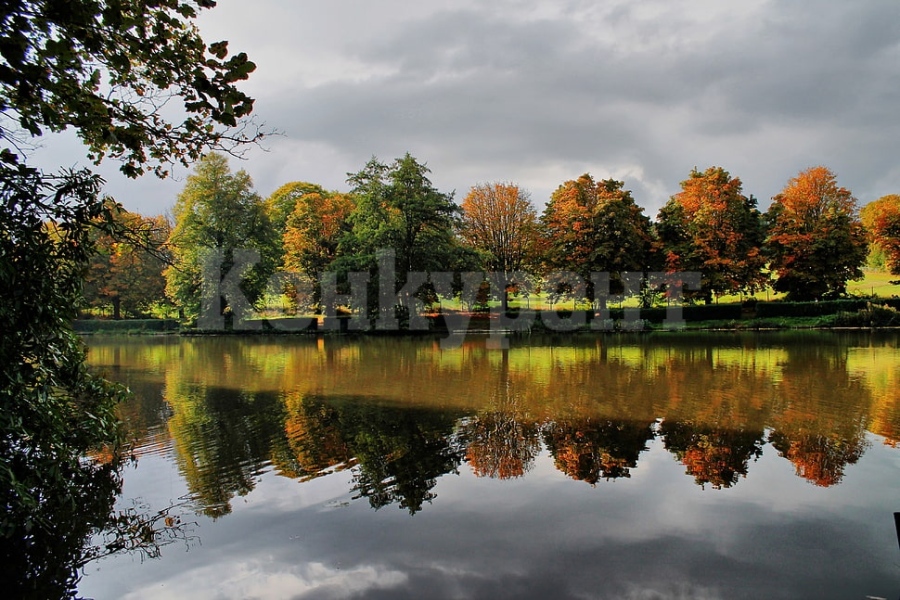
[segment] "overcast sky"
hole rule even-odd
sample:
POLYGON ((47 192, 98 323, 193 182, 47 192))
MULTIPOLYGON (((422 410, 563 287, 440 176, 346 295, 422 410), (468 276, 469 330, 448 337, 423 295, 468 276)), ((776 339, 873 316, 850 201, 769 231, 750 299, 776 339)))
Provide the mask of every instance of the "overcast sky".
MULTIPOLYGON (((386 162, 408 151, 431 168, 434 185, 461 200, 471 185, 489 181, 512 181, 528 189, 540 210, 556 186, 583 173, 620 179, 652 217, 694 167, 721 166, 743 181, 745 193, 756 195, 762 208, 801 169, 820 164, 830 167, 863 204, 887 193, 900 193, 900 4, 894 0, 817 1, 747 0, 739 3, 716 0, 526 1, 363 1, 219 0, 219 6, 203 15, 199 24, 207 42, 229 39, 231 51, 246 51, 259 67, 244 87, 256 100, 256 118, 282 133, 231 166, 248 170, 263 197, 290 180, 312 181, 331 189, 347 190, 346 173, 359 170, 373 154, 386 162)), ((149 214, 169 209, 185 181, 123 181, 108 167, 109 191, 128 207, 149 214)))

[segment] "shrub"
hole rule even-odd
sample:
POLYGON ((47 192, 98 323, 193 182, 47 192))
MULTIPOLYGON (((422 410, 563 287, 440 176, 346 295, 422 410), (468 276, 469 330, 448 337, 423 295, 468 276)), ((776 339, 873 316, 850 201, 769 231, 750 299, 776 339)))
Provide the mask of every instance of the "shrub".
POLYGON ((859 310, 854 313, 848 312, 842 312, 832 316, 828 321, 830 326, 841 327, 875 327, 900 326, 900 313, 897 309, 887 305, 880 306, 869 303, 865 308, 859 310))
POLYGON ((867 301, 862 299, 845 299, 815 302, 758 302, 756 308, 756 317, 761 318, 798 317, 816 317, 844 312, 854 312, 866 306, 867 301))

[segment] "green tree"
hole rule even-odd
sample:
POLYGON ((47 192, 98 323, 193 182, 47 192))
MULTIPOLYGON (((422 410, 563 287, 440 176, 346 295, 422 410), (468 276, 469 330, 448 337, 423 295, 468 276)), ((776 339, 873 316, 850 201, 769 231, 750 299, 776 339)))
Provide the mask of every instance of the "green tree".
POLYGON ((389 167, 374 158, 358 173, 349 175, 348 181, 354 186, 352 191, 358 198, 357 207, 351 216, 353 227, 353 243, 366 254, 374 258, 376 251, 385 248, 393 248, 397 254, 397 269, 402 272, 443 270, 447 267, 446 254, 454 245, 453 229, 460 209, 453 201, 453 195, 438 191, 427 177, 430 170, 408 153, 404 157, 396 159, 389 167))
POLYGON ((765 237, 763 223, 755 198, 743 195, 741 181, 720 167, 711 167, 702 172, 694 169, 687 180, 681 182, 682 191, 672 197, 659 213, 657 224, 658 237, 666 267, 669 271, 695 271, 701 273, 701 295, 708 303, 714 296, 739 293, 752 293, 764 287, 768 279, 764 271, 766 261, 762 249, 765 237))
POLYGON ((149 168, 162 175, 173 162, 191 163, 207 148, 230 149, 259 137, 239 122, 252 110, 253 101, 235 86, 255 68, 243 53, 229 57, 226 41, 206 45, 193 22, 199 10, 214 6, 214 1, 161 0, 154 2, 87 0, 57 2, 21 0, 4 4, 0 29, 0 284, 5 291, 0 306, 5 331, 0 338, 0 571, 5 593, 13 597, 58 597, 71 594, 87 552, 84 546, 92 532, 109 525, 118 476, 118 433, 113 407, 121 392, 84 368, 84 348, 70 327, 79 305, 82 278, 93 253, 93 228, 112 231, 112 215, 100 195, 102 180, 87 170, 45 173, 28 165, 29 150, 44 133, 71 129, 79 136, 90 159, 117 158, 125 175, 137 176, 149 168), (110 444, 113 460, 103 463, 84 459, 89 448, 110 444))
MULTIPOLYGON (((584 174, 576 180, 566 181, 554 192, 541 217, 543 255, 547 271, 562 270, 576 273, 588 282, 592 272, 608 272, 610 276, 610 292, 622 293, 624 289, 621 274, 625 272, 647 272, 652 266, 652 234, 650 221, 635 202, 630 191, 624 189, 624 182, 608 179, 596 182, 590 174, 584 174)), ((589 284, 587 292, 588 299, 595 299, 589 284)))
POLYGON ((808 300, 844 294, 848 280, 863 278, 861 267, 865 264, 868 248, 867 235, 857 213, 857 203, 849 190, 837 185, 836 176, 827 168, 819 166, 805 170, 790 180, 782 192, 773 198, 773 202, 766 214, 768 229, 766 247, 771 269, 777 278, 774 286, 777 291, 786 292, 791 299, 808 300))
POLYGON ((454 440, 452 434, 457 415, 450 411, 386 407, 367 402, 353 402, 354 398, 340 398, 345 401, 339 408, 341 426, 359 466, 354 470, 353 489, 360 497, 366 497, 371 507, 376 510, 395 503, 412 515, 422 510, 425 502, 431 503, 437 495, 433 490, 440 476, 456 471, 465 456, 464 450, 454 440))
MULTIPOLYGON (((377 264, 379 251, 390 249, 396 253, 396 283, 398 287, 406 283, 407 273, 461 270, 472 266, 474 256, 459 244, 454 233, 460 209, 452 200, 453 194, 438 191, 427 177, 430 170, 408 153, 388 166, 375 158, 371 159, 361 171, 349 175, 348 182, 353 185, 352 192, 356 199, 356 206, 349 218, 351 230, 341 241, 339 248, 340 258, 333 264, 336 272, 374 270, 377 264)), ((371 311, 373 302, 378 300, 378 291, 372 288, 368 295, 371 311)), ((377 286, 377 278, 372 278, 372 285, 377 286)))
MULTIPOLYGON (((167 294, 184 312, 186 318, 193 319, 200 314, 204 266, 216 250, 223 252, 218 274, 224 278, 237 263, 235 250, 246 249, 258 251, 260 259, 242 278, 240 289, 250 303, 256 302, 263 294, 277 261, 277 241, 262 200, 252 189, 252 181, 244 170, 231 174, 226 157, 219 153, 210 153, 201 159, 177 200, 174 211, 175 225, 170 240, 174 263, 166 270, 167 294)), ((223 295, 220 301, 222 312, 232 308, 223 295)))

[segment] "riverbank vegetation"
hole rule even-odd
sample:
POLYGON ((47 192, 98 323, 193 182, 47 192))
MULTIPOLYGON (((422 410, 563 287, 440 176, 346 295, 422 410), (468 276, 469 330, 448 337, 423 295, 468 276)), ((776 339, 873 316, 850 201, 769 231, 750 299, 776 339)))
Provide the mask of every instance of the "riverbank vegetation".
MULTIPOLYGON (((474 184, 459 204, 431 184, 428 167, 408 153, 388 164, 373 158, 359 172, 348 174, 349 192, 331 191, 301 180, 283 185, 266 200, 254 191, 250 176, 245 171, 231 172, 225 155, 210 153, 198 162, 177 201, 173 222, 118 211, 117 221, 143 224, 144 237, 103 245, 84 286, 91 316, 179 317, 187 324, 195 322, 201 310, 202 266, 216 255, 215 280, 231 278, 237 252, 252 251, 252 263, 242 274, 240 290, 262 318, 350 313, 371 317, 385 309, 379 276, 390 277, 388 294, 406 288, 413 298, 394 298, 400 314, 406 314, 415 300, 427 312, 486 310, 490 308, 587 309, 635 306, 647 309, 672 304, 664 288, 625 282, 622 275, 685 271, 701 273, 699 288, 683 290, 687 305, 742 303, 771 300, 820 302, 840 298, 891 298, 900 287, 891 277, 900 272, 900 196, 885 196, 861 209, 850 191, 826 167, 811 167, 789 180, 764 213, 753 195, 744 195, 741 180, 720 167, 692 171, 653 220, 645 214, 622 180, 597 180, 589 174, 561 183, 539 215, 527 191, 511 181, 474 184), (447 291, 431 277, 436 272, 484 273, 467 294, 458 274, 447 291), (347 300, 352 272, 368 275, 366 301, 347 300), (608 273, 608 289, 594 289, 607 281, 591 279, 595 273, 608 273), (136 303, 133 290, 142 290, 144 301, 136 303), (342 293, 341 303, 328 299, 342 293)), ((224 296, 215 308, 226 315, 233 310, 224 296)))

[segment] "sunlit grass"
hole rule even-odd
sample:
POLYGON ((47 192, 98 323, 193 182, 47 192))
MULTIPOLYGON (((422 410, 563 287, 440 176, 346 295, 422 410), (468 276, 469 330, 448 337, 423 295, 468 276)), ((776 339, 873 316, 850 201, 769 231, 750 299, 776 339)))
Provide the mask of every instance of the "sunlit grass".
MULTIPOLYGON (((866 270, 863 280, 848 282, 848 294, 855 296, 868 296, 872 295, 885 298, 900 295, 900 286, 890 283, 900 278, 884 271, 866 270)), ((530 309, 538 311, 554 309, 559 310, 587 310, 591 308, 589 303, 581 301, 576 302, 568 297, 552 304, 547 293, 532 293, 528 295, 511 293, 508 302, 509 308, 530 309)), ((307 309, 302 309, 295 314, 290 314, 288 298, 278 295, 270 295, 266 297, 264 306, 260 311, 259 318, 271 318, 288 316, 299 317, 315 317, 316 315, 307 309)), ((776 292, 769 287, 750 295, 724 295, 714 300, 720 304, 737 303, 752 298, 761 301, 769 301, 784 300, 785 294, 776 292)), ((434 310, 449 311, 467 311, 473 308, 460 302, 458 297, 448 299, 442 298, 430 308, 434 310)), ((610 308, 634 307, 638 305, 638 298, 630 298, 622 302, 610 302, 610 308)), ((491 309, 500 305, 499 301, 491 301, 487 304, 491 309)))
POLYGON ((891 274, 885 271, 878 271, 866 270, 864 280, 848 283, 848 292, 854 295, 874 295, 880 297, 885 297, 900 296, 900 285, 895 285, 890 282, 900 280, 900 277, 891 274))

